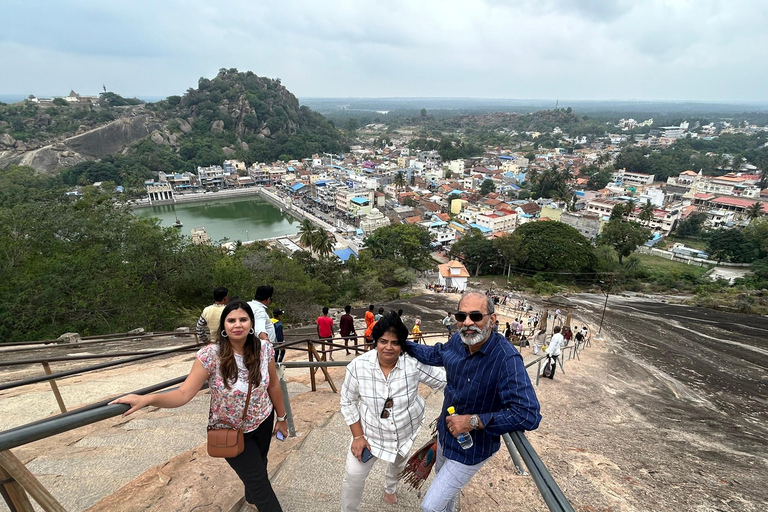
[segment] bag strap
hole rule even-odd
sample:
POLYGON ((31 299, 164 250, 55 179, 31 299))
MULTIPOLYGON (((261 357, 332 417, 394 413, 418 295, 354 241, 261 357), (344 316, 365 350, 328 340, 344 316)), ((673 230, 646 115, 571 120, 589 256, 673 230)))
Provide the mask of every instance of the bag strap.
POLYGON ((253 383, 251 382, 249 377, 249 386, 246 400, 242 418, 241 425, 241 430, 244 426, 244 423, 247 416, 248 408, 251 396, 252 388, 253 383))

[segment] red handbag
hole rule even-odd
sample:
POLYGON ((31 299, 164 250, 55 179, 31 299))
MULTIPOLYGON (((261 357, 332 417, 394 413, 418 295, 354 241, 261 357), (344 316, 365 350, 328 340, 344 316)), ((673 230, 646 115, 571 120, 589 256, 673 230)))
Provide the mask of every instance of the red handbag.
POLYGON ((244 439, 243 426, 247 415, 252 389, 252 382, 249 386, 240 428, 230 427, 219 428, 208 426, 207 439, 207 452, 210 457, 229 458, 236 457, 244 451, 244 439))

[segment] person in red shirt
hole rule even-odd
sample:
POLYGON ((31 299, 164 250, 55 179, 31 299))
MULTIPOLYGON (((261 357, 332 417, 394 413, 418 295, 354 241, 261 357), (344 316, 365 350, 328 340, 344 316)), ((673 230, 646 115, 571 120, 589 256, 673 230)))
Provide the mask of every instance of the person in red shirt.
MULTIPOLYGON (((318 317, 316 323, 318 336, 321 340, 322 359, 326 361, 326 344, 322 342, 324 340, 330 341, 334 335, 333 319, 329 315, 329 309, 327 306, 322 308, 322 316, 318 317)), ((332 349, 331 347, 329 360, 334 361, 332 354, 332 349)))

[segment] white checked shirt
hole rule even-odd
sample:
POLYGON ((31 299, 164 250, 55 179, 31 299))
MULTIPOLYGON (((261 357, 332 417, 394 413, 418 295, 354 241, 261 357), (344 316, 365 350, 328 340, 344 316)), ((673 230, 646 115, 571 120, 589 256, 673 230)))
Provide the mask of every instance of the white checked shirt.
POLYGON ((373 455, 378 458, 388 462, 394 462, 397 454, 407 457, 415 438, 424 421, 425 401, 417 392, 420 381, 433 389, 442 390, 446 387, 446 376, 443 368, 425 365, 408 355, 401 356, 386 379, 378 363, 377 350, 371 350, 351 361, 348 365, 340 399, 341 411, 347 424, 351 425, 359 420, 373 455), (387 398, 392 398, 393 404, 389 417, 384 420, 380 417, 387 398))

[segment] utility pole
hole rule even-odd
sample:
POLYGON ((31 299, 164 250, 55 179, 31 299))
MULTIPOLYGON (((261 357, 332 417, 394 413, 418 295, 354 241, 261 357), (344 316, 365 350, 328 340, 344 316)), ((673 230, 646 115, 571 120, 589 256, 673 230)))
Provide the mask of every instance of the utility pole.
POLYGON ((597 335, 600 335, 601 333, 608 301, 609 296, 610 292, 614 279, 614 274, 611 274, 610 277, 607 288, 605 292, 605 300, 603 309, 600 323, 597 335))

